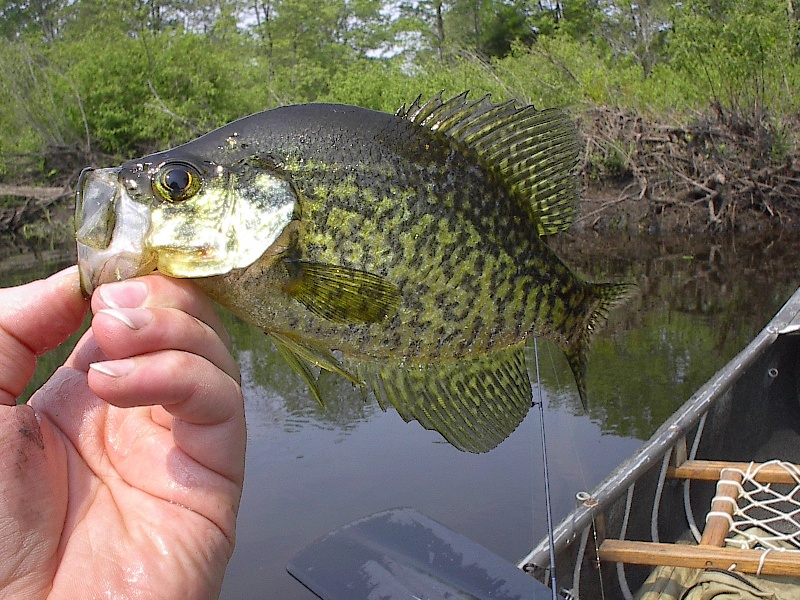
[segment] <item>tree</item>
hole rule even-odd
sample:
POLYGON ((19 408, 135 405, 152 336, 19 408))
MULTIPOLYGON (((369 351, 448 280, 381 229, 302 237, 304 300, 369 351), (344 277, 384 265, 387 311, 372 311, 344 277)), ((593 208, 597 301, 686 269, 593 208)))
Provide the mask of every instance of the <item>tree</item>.
POLYGON ((526 7, 527 3, 517 0, 453 0, 449 13, 448 25, 451 32, 450 36, 456 43, 485 57, 498 57, 507 55, 515 41, 530 45, 534 40, 535 32, 529 21, 529 15, 526 7))
POLYGON ((38 37, 47 42, 52 42, 57 36, 60 28, 62 7, 66 4, 65 0, 3 0, 0 4, 0 35, 8 39, 16 39, 27 37, 34 39, 38 37))
POLYGON ((648 77, 657 63, 662 60, 666 45, 667 35, 671 27, 669 13, 672 5, 671 0, 640 0, 636 2, 609 2, 602 12, 607 16, 602 25, 605 38, 616 55, 632 57, 641 67, 644 77, 648 77))
POLYGON ((255 5, 256 22, 252 29, 259 43, 266 68, 272 95, 281 101, 312 100, 327 90, 327 82, 336 71, 382 47, 388 40, 388 31, 379 0, 262 0, 255 5))
POLYGON ((443 0, 413 0, 409 1, 402 1, 394 7, 398 16, 393 25, 393 30, 401 45, 408 47, 415 47, 415 54, 424 56, 426 51, 433 51, 439 61, 443 61, 445 57, 445 50, 448 39, 445 32, 445 15, 447 7, 443 0))
POLYGON ((707 97, 736 108, 762 110, 766 105, 777 109, 782 101, 793 101, 798 77, 796 58, 797 21, 791 17, 791 5, 784 0, 733 0, 727 3, 716 0, 690 0, 674 8, 673 19, 674 31, 671 35, 670 49, 674 65, 693 76, 707 97))

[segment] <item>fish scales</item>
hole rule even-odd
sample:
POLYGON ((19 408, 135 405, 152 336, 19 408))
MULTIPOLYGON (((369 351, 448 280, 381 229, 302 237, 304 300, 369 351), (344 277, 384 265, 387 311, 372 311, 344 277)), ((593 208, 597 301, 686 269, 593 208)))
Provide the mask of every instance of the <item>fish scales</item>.
POLYGON ((445 102, 439 95, 424 105, 418 101, 394 115, 339 105, 308 105, 284 107, 242 119, 183 146, 123 165, 117 172, 89 175, 79 195, 79 254, 99 263, 83 279, 94 284, 109 279, 110 249, 99 260, 83 247, 110 236, 96 229, 104 220, 93 215, 95 198, 111 192, 114 175, 121 181, 112 205, 119 213, 130 196, 135 204, 150 204, 153 215, 147 238, 156 238, 160 229, 191 243, 168 239, 162 246, 142 249, 141 266, 129 268, 131 276, 156 267, 169 275, 192 277, 214 299, 271 335, 289 364, 305 378, 314 396, 322 402, 310 365, 328 369, 372 390, 382 407, 395 406, 405 420, 415 419, 463 450, 487 451, 509 434, 523 418, 531 402, 522 348, 531 334, 550 338, 565 350, 584 400, 586 355, 590 335, 607 310, 627 293, 624 285, 589 283, 572 274, 544 241, 543 235, 566 229, 576 212, 577 199, 575 126, 563 113, 467 99, 462 95, 445 102))
POLYGON ((288 151, 281 152, 281 141, 268 141, 278 168, 289 173, 301 199, 303 238, 297 258, 321 263, 338 264, 379 274, 396 284, 402 296, 401 310, 389 324, 336 324, 309 313, 294 301, 273 308, 285 311, 285 319, 270 315, 268 325, 285 334, 301 329, 307 337, 342 340, 339 349, 354 357, 426 362, 433 357, 459 358, 470 351, 483 351, 523 340, 537 321, 542 335, 557 331, 565 312, 551 292, 554 288, 570 289, 571 275, 538 236, 529 235, 535 226, 529 210, 506 192, 493 176, 447 138, 379 112, 366 119, 327 119, 325 129, 304 136, 302 155, 287 138, 288 151), (539 290, 546 303, 530 303, 531 293, 539 290), (476 271, 478 256, 491 267, 476 271), (357 249, 357 260, 352 260, 352 249, 357 249), (445 296, 438 292, 443 289, 452 291, 445 296))

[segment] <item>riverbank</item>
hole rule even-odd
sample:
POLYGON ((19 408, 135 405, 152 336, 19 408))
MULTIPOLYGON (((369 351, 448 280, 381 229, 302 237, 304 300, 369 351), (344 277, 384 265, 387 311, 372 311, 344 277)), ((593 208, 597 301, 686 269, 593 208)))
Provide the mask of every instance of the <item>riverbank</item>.
MULTIPOLYGON (((582 145, 578 169, 582 176, 582 199, 579 215, 573 226, 574 230, 615 231, 630 233, 706 233, 759 232, 800 227, 800 119, 796 116, 776 118, 754 110, 747 114, 715 105, 705 112, 691 115, 649 115, 601 105, 587 109, 576 118, 582 145)), ((78 172, 65 172, 48 180, 51 187, 20 186, 0 185, 0 233, 47 239, 49 234, 60 241, 73 226, 69 221, 74 209, 74 187, 78 172)))
POLYGON ((797 227, 800 223, 800 123, 795 115, 777 118, 756 109, 744 113, 713 104, 706 112, 692 115, 648 115, 611 107, 593 107, 578 119, 584 146, 582 165, 585 185, 584 202, 576 225, 580 228, 650 232, 707 232, 711 233, 760 231, 797 227))

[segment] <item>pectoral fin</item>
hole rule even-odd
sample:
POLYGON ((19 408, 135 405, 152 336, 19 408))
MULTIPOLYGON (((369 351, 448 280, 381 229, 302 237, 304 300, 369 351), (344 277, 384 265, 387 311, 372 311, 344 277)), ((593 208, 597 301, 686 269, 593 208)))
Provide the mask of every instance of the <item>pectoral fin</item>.
POLYGON ((347 267, 293 260, 288 260, 284 262, 289 275, 289 280, 283 287, 284 291, 300 302, 316 315, 328 320, 341 323, 369 323, 378 322, 396 313, 399 307, 401 297, 398 289, 395 285, 376 275, 347 267))
POLYGON ((393 406, 406 421, 417 420, 423 427, 439 432, 447 441, 460 450, 476 453, 489 451, 509 436, 523 420, 531 405, 531 389, 522 344, 469 360, 435 364, 414 368, 366 363, 355 364, 353 369, 373 390, 382 408, 393 406))

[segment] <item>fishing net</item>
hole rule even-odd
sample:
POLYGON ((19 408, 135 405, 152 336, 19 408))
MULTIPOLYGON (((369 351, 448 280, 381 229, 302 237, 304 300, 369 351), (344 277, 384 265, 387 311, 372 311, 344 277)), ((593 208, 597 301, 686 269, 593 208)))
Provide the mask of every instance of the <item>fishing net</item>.
POLYGON ((776 460, 758 464, 751 463, 746 469, 728 469, 737 476, 720 479, 717 490, 728 484, 738 489, 738 498, 719 493, 713 500, 729 503, 732 511, 710 511, 706 518, 719 517, 728 520, 730 528, 725 541, 726 545, 746 549, 764 549, 764 558, 772 551, 800 553, 800 469, 797 465, 776 460), (768 478, 773 483, 764 483, 768 478), (780 477, 775 477, 776 472, 780 473, 780 477), (770 473, 769 477, 765 476, 766 471, 770 473))
POLYGON ((714 509, 706 515, 707 528, 715 520, 723 519, 729 527, 724 540, 725 547, 762 551, 756 576, 741 573, 733 563, 729 570, 663 566, 655 568, 636 596, 636 600, 800 600, 800 587, 795 577, 761 577, 761 571, 767 556, 773 553, 790 553, 800 558, 800 467, 793 464, 775 460, 760 464, 750 463, 746 468, 726 467, 717 484, 717 492, 712 502, 714 509))

